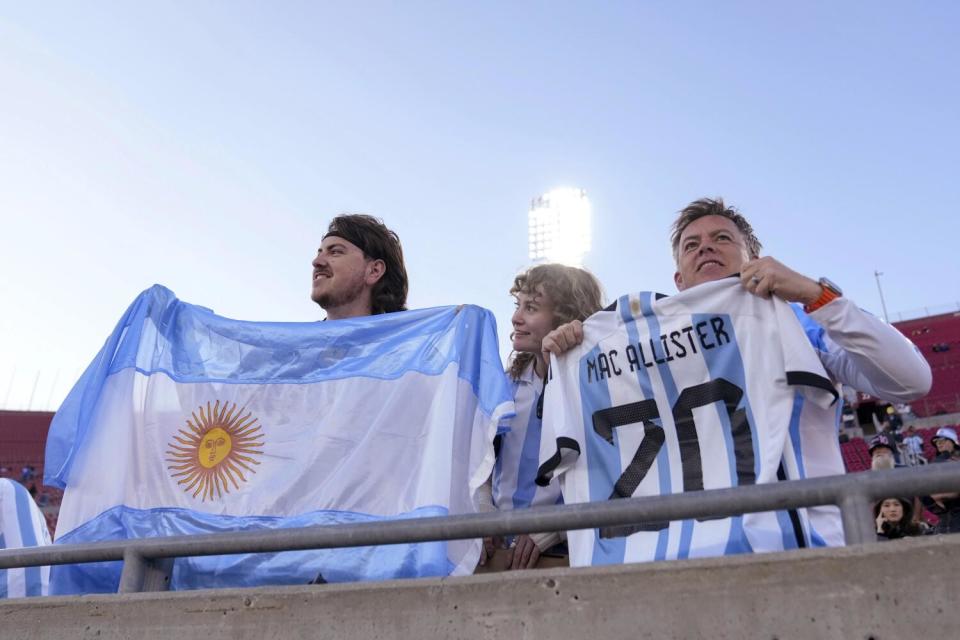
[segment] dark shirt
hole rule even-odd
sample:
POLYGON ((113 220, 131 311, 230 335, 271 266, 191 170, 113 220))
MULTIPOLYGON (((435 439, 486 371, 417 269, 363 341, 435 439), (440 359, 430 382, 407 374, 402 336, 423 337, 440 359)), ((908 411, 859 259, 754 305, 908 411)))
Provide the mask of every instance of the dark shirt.
MULTIPOLYGON (((939 518, 939 521, 934 532, 937 533, 955 533, 960 532, 960 497, 942 499, 940 502, 934 501, 931 497, 927 496, 922 499, 924 507, 939 518)), ((955 458, 951 458, 948 454, 940 454, 934 459, 933 463, 955 463, 959 461, 955 458)))
POLYGON ((908 523, 904 525, 901 523, 893 523, 884 521, 881 525, 881 533, 878 533, 878 539, 886 539, 891 540, 905 537, 922 535, 920 528, 912 523, 908 523))

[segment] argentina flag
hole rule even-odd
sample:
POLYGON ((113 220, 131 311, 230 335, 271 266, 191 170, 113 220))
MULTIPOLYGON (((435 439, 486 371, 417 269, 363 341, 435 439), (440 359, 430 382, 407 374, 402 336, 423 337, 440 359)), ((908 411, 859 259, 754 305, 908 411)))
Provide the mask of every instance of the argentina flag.
MULTIPOLYGON (((279 323, 235 321, 177 299, 170 290, 156 284, 135 300, 53 419, 47 442, 44 482, 65 489, 55 538, 58 544, 233 531, 366 522, 475 512, 474 494, 491 472, 494 460, 492 441, 501 422, 513 414, 512 396, 501 367, 493 315, 476 306, 436 308, 329 322, 279 323)), ((176 559, 170 584, 175 589, 308 583, 319 574, 328 582, 468 574, 480 555, 479 539, 358 548, 176 559)), ((58 566, 51 573, 51 593, 68 594, 117 591, 121 562, 58 566)))
MULTIPOLYGON (((50 545, 50 538, 45 519, 27 489, 15 481, 0 477, 0 549, 7 549, 50 545)), ((22 568, 0 569, 0 598, 10 598, 47 595, 50 567, 44 566, 22 568)))

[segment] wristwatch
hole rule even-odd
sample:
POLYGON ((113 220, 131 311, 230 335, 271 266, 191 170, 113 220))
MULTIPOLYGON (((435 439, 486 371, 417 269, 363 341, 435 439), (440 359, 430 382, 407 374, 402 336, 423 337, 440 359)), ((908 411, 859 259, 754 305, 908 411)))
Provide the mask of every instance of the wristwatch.
POLYGON ((837 298, 842 297, 843 293, 840 287, 825 277, 821 277, 818 282, 821 288, 821 294, 814 302, 804 306, 805 313, 812 313, 837 298))

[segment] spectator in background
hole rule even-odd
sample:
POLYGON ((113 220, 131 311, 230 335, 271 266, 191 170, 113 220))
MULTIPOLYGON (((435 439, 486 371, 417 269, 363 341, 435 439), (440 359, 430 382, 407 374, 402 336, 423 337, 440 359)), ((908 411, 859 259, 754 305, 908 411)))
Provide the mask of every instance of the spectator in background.
POLYGON ((913 413, 911 405, 906 403, 897 403, 895 406, 899 415, 903 418, 909 420, 916 419, 916 415, 913 413))
MULTIPOLYGON (((951 533, 960 532, 960 493, 943 493, 929 496, 923 499, 924 506, 940 519, 934 532, 939 533, 951 533)), ((944 427, 939 429, 931 440, 938 452, 934 463, 950 463, 960 461, 960 452, 958 452, 958 438, 955 429, 948 427, 944 427)))
MULTIPOLYGON (((871 469, 875 471, 879 470, 892 469, 898 466, 903 466, 896 461, 894 455, 897 445, 890 432, 885 431, 876 435, 870 440, 869 449, 871 456, 871 469)), ((911 502, 903 510, 909 514, 904 522, 913 522, 913 527, 909 528, 912 532, 914 527, 920 530, 919 533, 897 533, 905 527, 895 528, 892 536, 885 536, 889 538, 907 535, 916 535, 927 532, 928 526, 925 522, 921 522, 918 518, 923 511, 923 507, 919 498, 893 498, 889 500, 898 500, 911 502)), ((880 529, 881 523, 879 519, 881 500, 875 507, 874 515, 877 520, 877 535, 885 535, 880 529)))
POLYGON ((960 494, 954 493, 949 494, 937 494, 923 498, 922 503, 932 514, 936 515, 939 519, 934 532, 939 534, 954 533, 960 532, 960 494))
POLYGON ((906 464, 910 466, 915 466, 919 464, 925 464, 926 460, 923 456, 923 439, 916 431, 914 426, 911 425, 907 428, 905 437, 903 439, 903 447, 905 454, 906 464))
POLYGON ((868 450, 871 456, 871 470, 878 470, 892 469, 897 466, 895 455, 896 444, 891 434, 887 432, 881 432, 873 437, 870 441, 868 450))
POLYGON ((889 436, 893 447, 893 454, 896 465, 900 466, 907 463, 901 460, 900 444, 902 443, 902 435, 899 430, 898 425, 903 425, 892 406, 888 406, 885 411, 883 420, 879 426, 880 432, 889 436), (894 419, 895 415, 897 419, 894 419))
POLYGON ((903 423, 901 418, 892 404, 886 408, 886 415, 887 413, 886 421, 889 425, 890 430, 895 433, 901 429, 903 423))
POLYGON ((910 498, 895 497, 878 501, 874 507, 874 514, 878 539, 889 540, 905 537, 923 535, 925 525, 914 520, 914 513, 913 502, 910 498))
POLYGON ((936 461, 953 460, 960 458, 960 443, 955 429, 948 427, 941 427, 936 433, 931 442, 937 450, 936 461))

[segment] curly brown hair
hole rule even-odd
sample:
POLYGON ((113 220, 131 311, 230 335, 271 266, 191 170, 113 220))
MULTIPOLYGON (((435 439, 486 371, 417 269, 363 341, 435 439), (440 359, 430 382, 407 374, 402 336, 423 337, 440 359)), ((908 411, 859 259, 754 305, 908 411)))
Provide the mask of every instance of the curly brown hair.
MULTIPOLYGON (((543 264, 532 267, 515 277, 513 285, 510 290, 510 295, 515 296, 520 293, 530 294, 541 293, 547 296, 553 305, 553 328, 575 320, 582 321, 602 308, 602 291, 599 283, 594 275, 583 269, 557 264, 543 264)), ((514 353, 510 361, 509 376, 517 381, 525 368, 537 357, 532 353, 514 353)))
POLYGON ((342 214, 331 220, 325 237, 336 236, 347 240, 362 250, 366 258, 383 261, 386 268, 384 274, 373 287, 371 294, 372 315, 406 310, 406 301, 408 293, 408 279, 402 249, 398 235, 384 225, 381 219, 365 214, 342 214))

